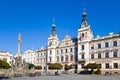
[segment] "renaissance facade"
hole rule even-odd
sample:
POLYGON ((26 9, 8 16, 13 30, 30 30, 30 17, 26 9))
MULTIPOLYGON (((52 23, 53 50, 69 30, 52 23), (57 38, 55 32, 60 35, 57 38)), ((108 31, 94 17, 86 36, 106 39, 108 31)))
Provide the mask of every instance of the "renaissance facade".
POLYGON ((48 44, 46 48, 42 48, 36 52, 36 65, 42 65, 43 69, 42 67, 43 71, 46 67, 46 64, 51 63, 60 63, 63 65, 63 69, 64 71, 64 66, 65 64, 69 65, 73 65, 75 70, 79 71, 83 70, 84 66, 88 64, 89 63, 96 63, 100 65, 102 72, 105 72, 110 70, 110 69, 114 72, 120 72, 120 34, 115 34, 111 33, 107 36, 102 37, 98 36, 95 38, 93 37, 93 33, 87 20, 87 14, 85 10, 84 11, 82 15, 82 22, 79 29, 78 30, 78 34, 76 38, 72 38, 68 35, 66 35, 64 39, 61 42, 59 39, 56 33, 56 25, 54 24, 52 24, 52 28, 50 36, 48 39, 48 44))

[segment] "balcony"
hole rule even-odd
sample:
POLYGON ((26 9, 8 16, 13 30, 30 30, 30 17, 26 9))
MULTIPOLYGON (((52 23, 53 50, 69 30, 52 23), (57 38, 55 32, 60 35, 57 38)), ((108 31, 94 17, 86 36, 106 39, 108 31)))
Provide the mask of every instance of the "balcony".
POLYGON ((78 64, 84 64, 85 63, 85 59, 79 59, 78 62, 78 64))

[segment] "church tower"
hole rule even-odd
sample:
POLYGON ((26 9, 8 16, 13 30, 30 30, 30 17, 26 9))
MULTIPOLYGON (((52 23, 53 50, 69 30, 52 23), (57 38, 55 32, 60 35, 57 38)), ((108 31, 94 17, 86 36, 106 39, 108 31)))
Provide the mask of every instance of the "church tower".
POLYGON ((92 38, 93 40, 93 34, 90 28, 90 26, 87 20, 87 14, 85 8, 82 15, 82 22, 79 29, 78 30, 78 64, 79 62, 78 67, 79 70, 83 68, 85 65, 89 63, 89 42, 92 38))
POLYGON ((79 41, 78 39, 79 42, 83 41, 87 41, 92 39, 93 38, 93 34, 90 28, 90 26, 87 20, 87 14, 85 8, 84 11, 82 15, 82 22, 79 29, 78 30, 78 37, 79 41))
POLYGON ((48 39, 48 48, 56 48, 58 46, 59 40, 56 33, 56 25, 54 23, 54 18, 53 21, 51 33, 49 38, 48 39))
POLYGON ((48 39, 48 63, 52 63, 56 62, 56 56, 55 58, 56 53, 55 49, 58 45, 59 44, 59 40, 56 33, 56 25, 54 23, 54 18, 53 21, 51 33, 49 38, 48 39))

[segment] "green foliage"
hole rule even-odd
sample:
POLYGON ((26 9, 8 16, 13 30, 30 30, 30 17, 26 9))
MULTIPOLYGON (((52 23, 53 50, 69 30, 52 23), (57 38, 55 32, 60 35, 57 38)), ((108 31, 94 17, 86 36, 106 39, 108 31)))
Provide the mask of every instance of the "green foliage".
POLYGON ((65 64, 65 68, 64 66, 65 71, 72 69, 73 69, 72 65, 68 66, 70 65, 65 64))
POLYGON ((101 67, 97 64, 95 63, 90 63, 86 65, 85 68, 87 69, 91 69, 91 70, 100 68, 101 67))
POLYGON ((85 68, 87 69, 91 69, 91 74, 95 74, 94 68, 95 69, 99 69, 100 67, 98 64, 94 63, 90 63, 86 65, 85 68))
POLYGON ((31 63, 27 63, 29 69, 34 68, 35 68, 35 65, 31 63))
POLYGON ((41 70, 42 68, 42 66, 35 66, 35 69, 41 70))
POLYGON ((55 63, 53 64, 49 64, 49 67, 48 68, 52 70, 58 69, 56 70, 61 70, 63 66, 59 63, 55 63))
POLYGON ((11 68, 9 64, 5 61, 4 60, 0 60, 0 69, 7 69, 11 68))
POLYGON ((96 69, 98 70, 94 73, 97 74, 101 74, 101 70, 100 69, 96 69))

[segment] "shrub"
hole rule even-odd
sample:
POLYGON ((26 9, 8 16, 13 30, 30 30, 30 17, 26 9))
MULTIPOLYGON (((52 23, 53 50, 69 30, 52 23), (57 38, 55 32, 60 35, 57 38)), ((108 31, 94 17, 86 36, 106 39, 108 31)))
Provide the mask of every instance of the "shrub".
POLYGON ((7 61, 1 60, 0 61, 0 69, 8 69, 12 67, 9 65, 9 63, 5 62, 7 61))
POLYGON ((101 70, 100 69, 96 69, 98 70, 94 73, 97 74, 101 74, 101 70))
POLYGON ((67 71, 71 69, 73 69, 72 65, 68 65, 66 63, 64 68, 66 72, 67 71))
POLYGON ((35 65, 31 63, 27 63, 27 65, 29 69, 30 71, 30 69, 35 67, 35 65))
POLYGON ((42 66, 35 66, 35 69, 41 70, 42 68, 42 66))

